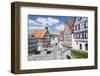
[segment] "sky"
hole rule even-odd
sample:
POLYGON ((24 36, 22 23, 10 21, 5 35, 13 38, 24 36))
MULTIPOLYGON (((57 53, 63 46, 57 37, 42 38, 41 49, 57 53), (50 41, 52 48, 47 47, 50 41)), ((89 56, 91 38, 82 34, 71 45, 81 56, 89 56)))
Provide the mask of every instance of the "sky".
POLYGON ((64 28, 66 24, 67 21, 70 20, 74 20, 75 18, 76 17, 68 16, 54 16, 40 15, 28 15, 28 28, 29 32, 30 32, 34 30, 39 28, 43 28, 48 27, 49 33, 52 34, 58 34, 60 30, 64 30, 64 28))

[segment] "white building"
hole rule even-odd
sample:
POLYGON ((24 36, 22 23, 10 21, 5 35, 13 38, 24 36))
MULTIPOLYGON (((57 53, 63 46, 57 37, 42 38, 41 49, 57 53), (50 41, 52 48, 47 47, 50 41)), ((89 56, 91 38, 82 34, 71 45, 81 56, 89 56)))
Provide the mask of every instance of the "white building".
POLYGON ((70 50, 72 47, 72 34, 73 22, 74 21, 71 20, 67 21, 67 23, 64 29, 64 38, 63 43, 64 41, 64 46, 65 50, 70 50))
POLYGON ((48 48, 50 45, 50 35, 47 27, 44 29, 37 29, 33 30, 31 34, 37 39, 38 49, 39 50, 43 50, 44 48, 48 48))
POLYGON ((88 50, 88 18, 86 17, 76 17, 73 28, 72 39, 72 49, 82 50, 85 51, 83 50, 88 50))
POLYGON ((28 35, 28 52, 29 54, 33 54, 36 53, 37 49, 37 39, 32 35, 28 35))

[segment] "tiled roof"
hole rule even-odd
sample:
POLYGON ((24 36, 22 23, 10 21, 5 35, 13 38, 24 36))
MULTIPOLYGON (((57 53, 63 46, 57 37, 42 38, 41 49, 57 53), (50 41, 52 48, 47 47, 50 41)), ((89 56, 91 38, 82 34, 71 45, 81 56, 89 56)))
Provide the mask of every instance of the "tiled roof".
POLYGON ((37 38, 44 38, 45 33, 46 35, 47 29, 35 29, 37 30, 33 30, 31 34, 35 36, 37 38))

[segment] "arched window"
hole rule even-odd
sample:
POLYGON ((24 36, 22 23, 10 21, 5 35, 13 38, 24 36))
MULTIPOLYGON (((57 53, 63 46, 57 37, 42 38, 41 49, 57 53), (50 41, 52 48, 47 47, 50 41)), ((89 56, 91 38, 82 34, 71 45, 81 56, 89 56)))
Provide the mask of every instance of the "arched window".
POLYGON ((80 50, 82 50, 82 44, 80 44, 80 50))
POLYGON ((85 39, 89 38, 88 37, 88 33, 87 32, 83 32, 85 33, 85 39))
POLYGON ((88 44, 86 42, 85 46, 85 50, 88 50, 88 44))

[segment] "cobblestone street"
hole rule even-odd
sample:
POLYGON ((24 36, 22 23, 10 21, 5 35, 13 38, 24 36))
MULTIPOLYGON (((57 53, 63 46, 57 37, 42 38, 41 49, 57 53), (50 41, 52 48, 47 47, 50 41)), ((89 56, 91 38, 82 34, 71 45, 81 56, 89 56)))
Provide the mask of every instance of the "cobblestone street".
POLYGON ((67 59, 66 55, 70 56, 71 60, 72 59, 71 55, 71 51, 70 50, 64 51, 63 50, 65 49, 60 49, 59 46, 55 46, 48 48, 48 50, 46 51, 42 50, 41 53, 36 55, 37 54, 29 55, 28 60, 30 61, 35 60, 33 61, 44 60, 56 60, 63 59, 67 59), (47 51, 49 50, 51 53, 49 54, 47 54, 47 51))

